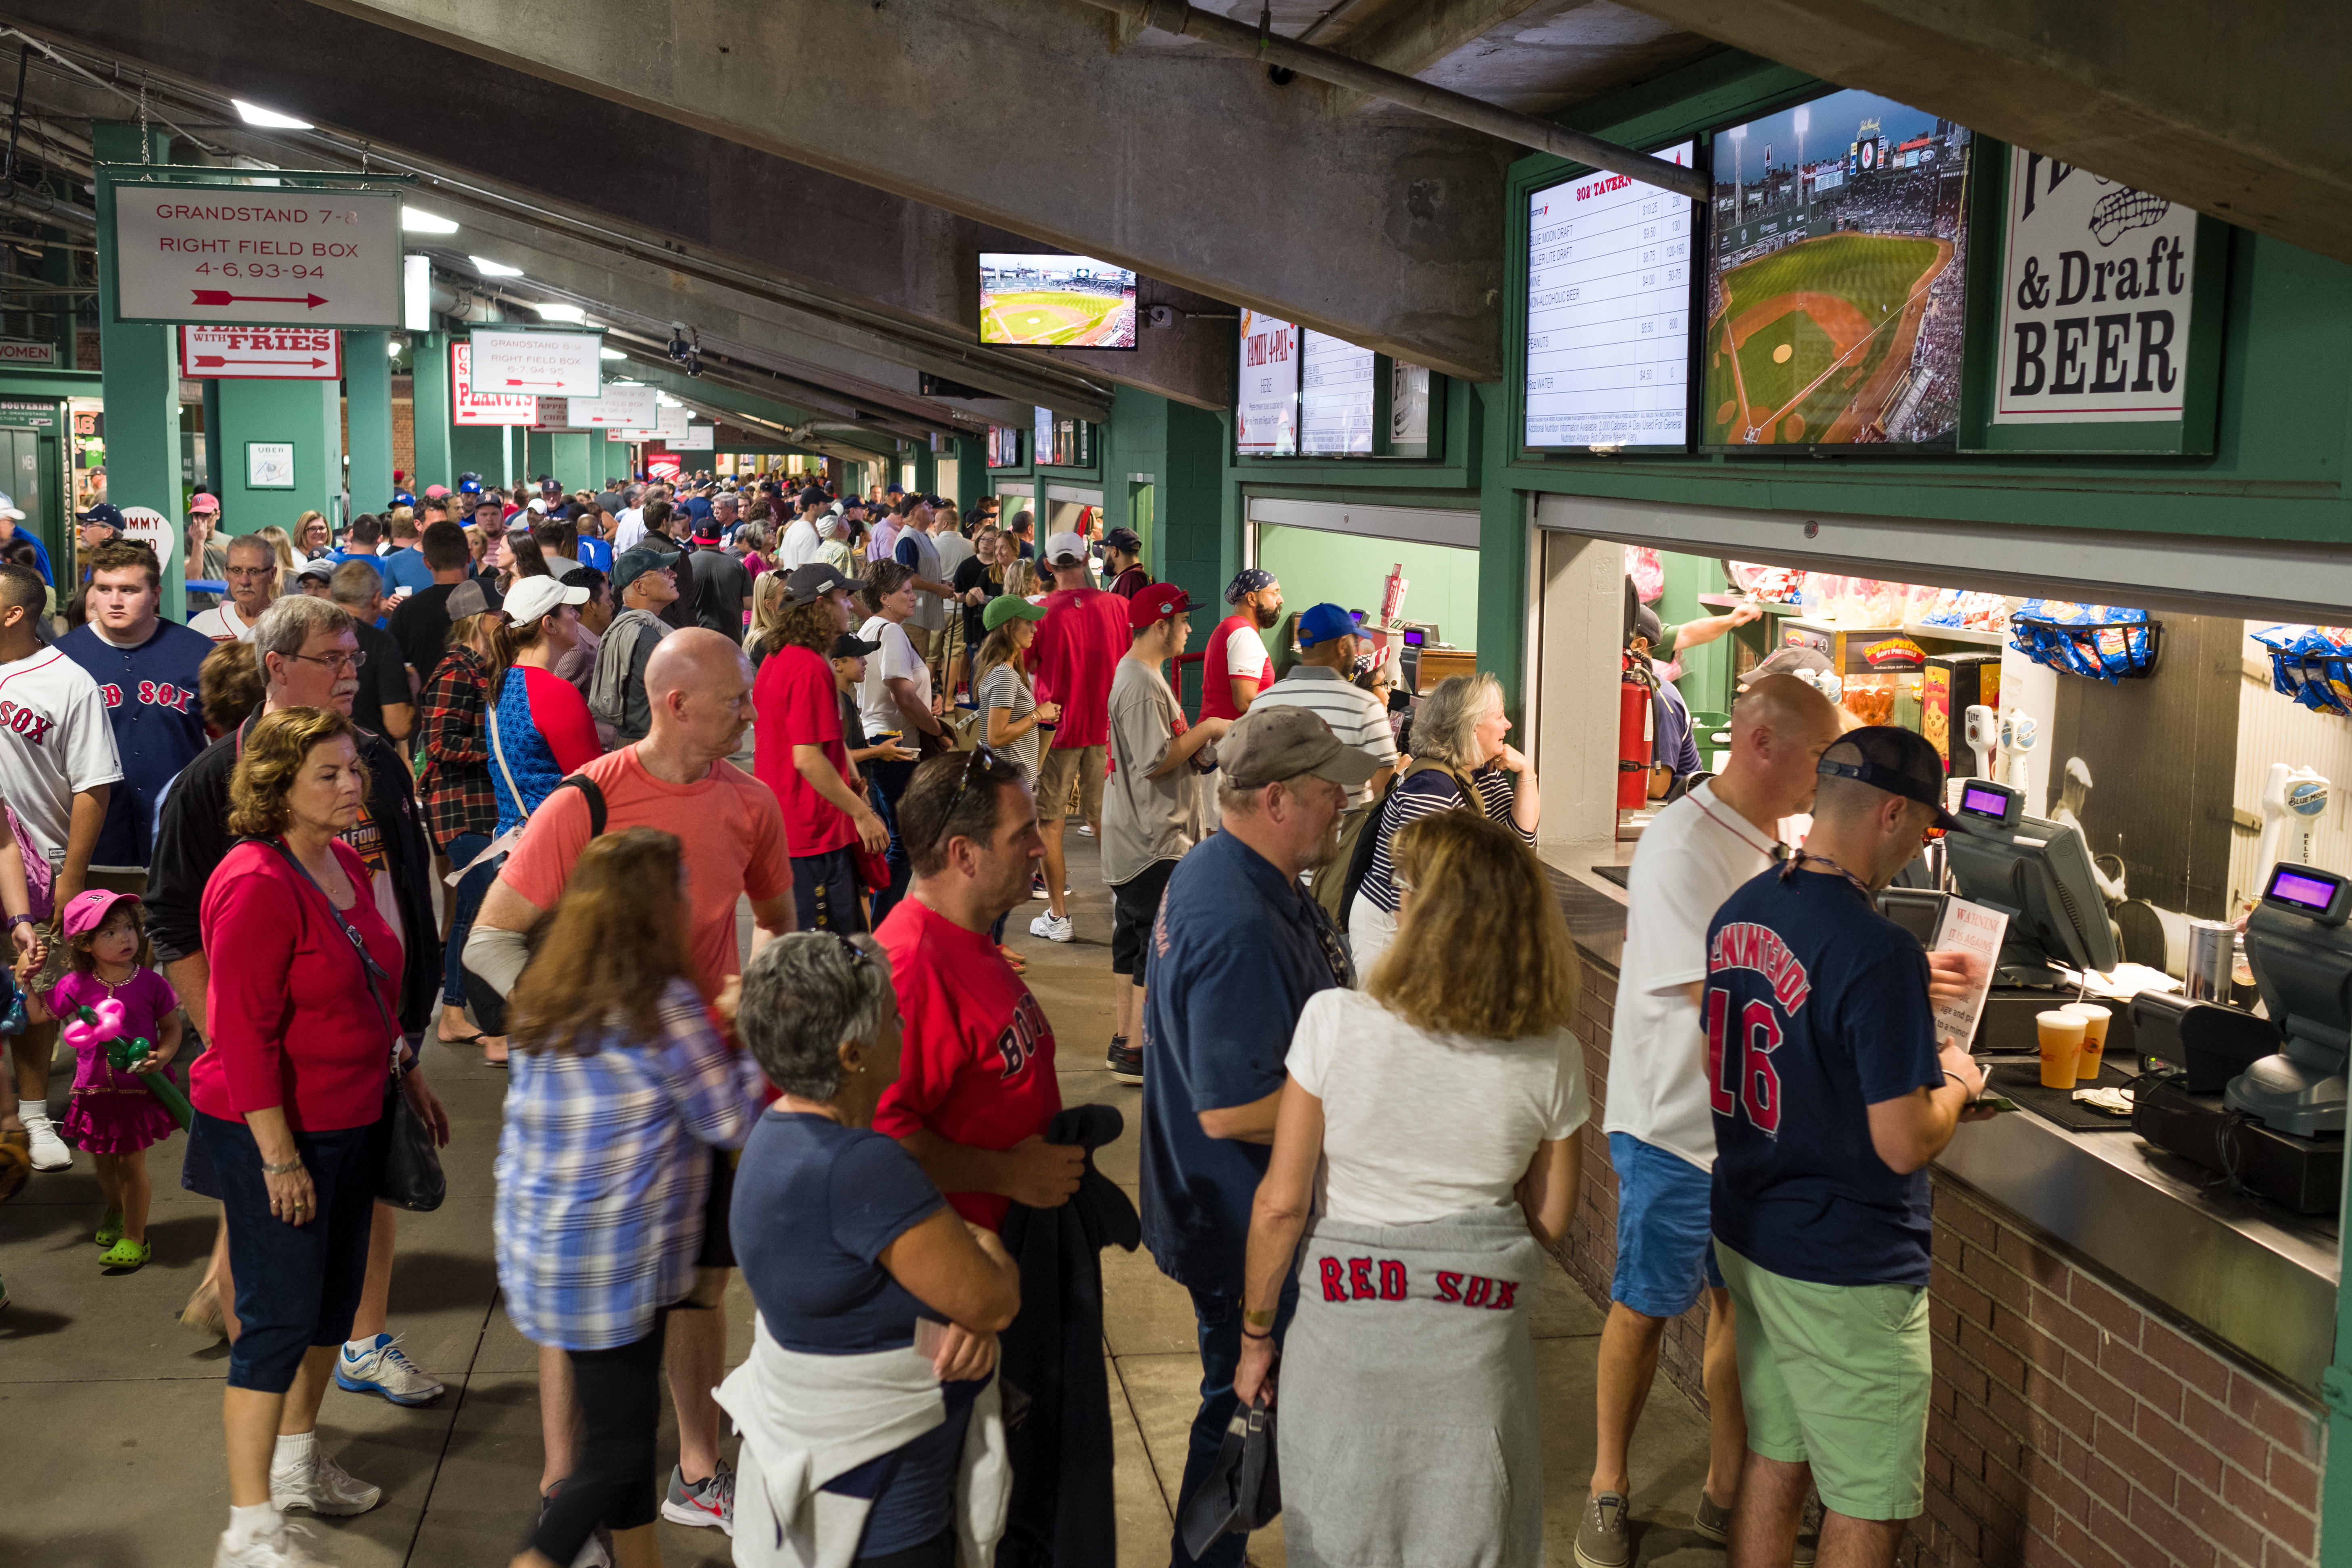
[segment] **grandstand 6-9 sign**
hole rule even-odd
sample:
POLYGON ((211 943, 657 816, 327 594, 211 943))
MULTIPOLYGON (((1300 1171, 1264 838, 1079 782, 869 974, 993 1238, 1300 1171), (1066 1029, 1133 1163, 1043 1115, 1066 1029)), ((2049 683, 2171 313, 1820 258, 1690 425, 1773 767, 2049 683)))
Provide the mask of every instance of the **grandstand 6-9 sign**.
POLYGON ((2213 361, 2217 357, 2219 302, 2200 271, 2217 272, 2224 251, 2210 224, 2190 209, 2018 146, 2007 157, 1997 364, 1984 434, 1986 445, 2014 449, 2201 451, 2210 449, 2213 361))

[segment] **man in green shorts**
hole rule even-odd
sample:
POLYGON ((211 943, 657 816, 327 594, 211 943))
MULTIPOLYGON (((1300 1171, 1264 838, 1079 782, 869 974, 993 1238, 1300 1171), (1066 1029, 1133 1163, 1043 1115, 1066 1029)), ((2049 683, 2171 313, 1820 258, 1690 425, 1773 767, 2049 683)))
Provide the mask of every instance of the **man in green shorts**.
POLYGON ((1846 1568, 1892 1564, 1907 1521, 1923 1511, 1925 1444, 1931 1379, 1927 1307, 1931 1202, 1925 1167, 1944 1149, 1982 1090, 1983 1073, 1958 1044, 1939 1052, 1928 994, 1929 967, 1916 940, 1878 912, 1874 898, 1918 851, 1928 828, 1956 826, 1938 805, 1943 768, 1927 742, 1898 727, 1868 727, 1850 732, 1822 753, 1812 825, 1803 849, 1741 886, 1710 921, 1703 1008, 1710 1106, 1718 1151, 1710 1194, 1716 1258, 1734 1302, 1748 1454, 1729 1534, 1730 1568, 1788 1568, 1809 1482, 1823 1500, 1819 1561, 1846 1568))

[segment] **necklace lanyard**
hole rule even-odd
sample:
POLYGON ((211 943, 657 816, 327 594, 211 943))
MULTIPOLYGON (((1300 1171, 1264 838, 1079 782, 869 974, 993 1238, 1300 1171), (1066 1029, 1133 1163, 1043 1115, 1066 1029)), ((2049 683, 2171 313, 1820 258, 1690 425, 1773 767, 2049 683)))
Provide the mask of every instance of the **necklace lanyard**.
POLYGON ((1790 882, 1804 862, 1809 860, 1820 863, 1838 874, 1866 900, 1874 905, 1874 896, 1866 882, 1830 857, 1801 849, 1792 849, 1780 874, 1781 882, 1790 882))
POLYGON ((1717 816, 1694 794, 1688 797, 1707 818, 1745 844, 1771 858, 1777 860, 1790 853, 1790 847, 1776 840, 1769 849, 1759 846, 1738 829, 1717 816))

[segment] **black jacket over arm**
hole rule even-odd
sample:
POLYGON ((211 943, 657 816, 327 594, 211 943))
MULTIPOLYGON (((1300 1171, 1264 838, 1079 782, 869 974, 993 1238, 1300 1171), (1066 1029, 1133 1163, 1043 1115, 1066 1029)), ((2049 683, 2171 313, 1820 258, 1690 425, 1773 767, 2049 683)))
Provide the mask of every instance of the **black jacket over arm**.
MULTIPOLYGON (((203 952, 199 913, 205 885, 236 840, 227 826, 230 782, 245 736, 261 711, 257 710, 236 731, 223 736, 199 753, 171 785, 158 825, 147 894, 148 930, 160 962, 173 962, 203 952)), ((369 813, 380 827, 400 911, 404 956, 397 1014, 404 1032, 416 1034, 433 1021, 444 983, 441 950, 431 890, 432 857, 404 760, 383 737, 361 728, 361 759, 371 771, 369 813)))

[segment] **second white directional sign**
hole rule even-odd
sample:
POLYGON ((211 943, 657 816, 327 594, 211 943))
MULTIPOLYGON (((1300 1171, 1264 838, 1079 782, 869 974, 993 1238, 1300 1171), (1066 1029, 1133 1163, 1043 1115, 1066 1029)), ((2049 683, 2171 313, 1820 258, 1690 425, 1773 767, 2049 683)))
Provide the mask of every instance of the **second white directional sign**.
POLYGON ((602 391, 601 333, 496 331, 476 328, 471 334, 470 387, 478 394, 503 395, 552 395, 594 399, 602 391))

